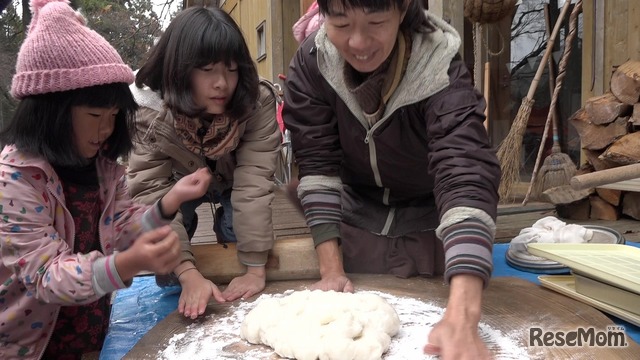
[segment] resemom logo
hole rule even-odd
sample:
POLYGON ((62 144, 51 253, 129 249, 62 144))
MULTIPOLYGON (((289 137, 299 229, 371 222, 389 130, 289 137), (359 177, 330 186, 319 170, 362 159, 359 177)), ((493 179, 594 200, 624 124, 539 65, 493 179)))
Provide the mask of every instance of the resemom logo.
POLYGON ((606 330, 598 329, 591 327, 586 328, 580 327, 566 331, 546 331, 539 327, 535 327, 529 328, 529 347, 625 347, 629 345, 626 339, 625 330, 623 326, 607 326, 606 330))

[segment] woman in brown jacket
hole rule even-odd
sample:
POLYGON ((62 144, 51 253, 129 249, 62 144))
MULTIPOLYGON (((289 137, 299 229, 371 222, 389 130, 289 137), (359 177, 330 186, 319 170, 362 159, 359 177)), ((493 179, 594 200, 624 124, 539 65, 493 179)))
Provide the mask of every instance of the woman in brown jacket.
MULTIPOLYGON (((178 310, 186 316, 194 318, 203 313, 212 296, 219 302, 252 296, 265 287, 265 264, 274 239, 271 215, 271 204, 273 197, 273 180, 281 139, 275 116, 275 94, 268 82, 259 80, 256 69, 240 30, 232 18, 219 8, 189 7, 176 16, 151 52, 148 59, 138 72, 131 88, 136 100, 141 107, 137 115, 136 124, 140 140, 128 160, 128 182, 133 199, 152 204, 169 190, 179 179, 203 166, 208 167, 214 176, 208 194, 202 198, 183 205, 172 224, 182 243, 182 263, 172 271, 182 287, 178 310), (196 208, 205 201, 216 205, 214 228, 218 242, 237 242, 237 255, 240 262, 247 266, 246 274, 233 279, 223 293, 198 271, 190 246, 190 240, 197 226, 196 208)), ((157 278, 159 284, 167 283, 157 278)))
POLYGON ((500 166, 483 126, 485 102, 474 88, 470 76, 458 54, 461 38, 449 24, 425 11, 421 0, 318 0, 320 12, 325 18, 324 25, 301 44, 290 65, 285 90, 284 122, 290 131, 300 180, 297 190, 316 247, 322 279, 314 286, 323 290, 354 291, 347 273, 385 273, 402 277, 443 275, 450 288, 448 306, 441 321, 435 326, 426 340, 425 352, 440 355, 442 359, 483 359, 488 357, 487 349, 478 334, 483 288, 488 284, 492 269, 492 242, 495 234, 500 166))

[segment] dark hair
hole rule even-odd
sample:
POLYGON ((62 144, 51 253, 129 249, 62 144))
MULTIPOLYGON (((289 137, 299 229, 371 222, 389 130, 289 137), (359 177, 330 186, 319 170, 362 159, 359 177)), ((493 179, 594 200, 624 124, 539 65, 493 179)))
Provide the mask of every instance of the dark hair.
POLYGON ((332 4, 336 3, 340 5, 346 10, 357 8, 366 9, 376 11, 386 11, 393 8, 407 12, 400 26, 400 30, 406 33, 417 32, 430 32, 434 30, 434 26, 428 19, 425 14, 425 10, 422 0, 317 0, 318 6, 321 13, 326 16, 331 14, 329 10, 332 4))
POLYGON ((219 8, 190 7, 182 11, 175 17, 150 53, 149 57, 136 76, 136 86, 141 87, 145 84, 155 91, 159 91, 164 101, 173 112, 192 117, 201 115, 205 109, 196 105, 192 96, 191 75, 192 70, 213 63, 223 62, 229 66, 234 61, 238 66, 239 78, 237 86, 228 106, 227 113, 233 118, 240 118, 256 106, 259 94, 258 84, 259 82, 258 73, 240 29, 231 16, 219 8))
POLYGON ((0 133, 0 141, 3 145, 14 144, 19 150, 44 157, 49 163, 58 166, 83 166, 87 161, 77 150, 73 141, 72 107, 79 106, 86 106, 102 108, 119 107, 113 132, 106 141, 101 151, 101 155, 115 161, 120 156, 126 156, 132 148, 132 137, 135 131, 134 124, 135 113, 138 108, 127 83, 113 83, 85 88, 28 96, 20 101, 11 121, 0 133))

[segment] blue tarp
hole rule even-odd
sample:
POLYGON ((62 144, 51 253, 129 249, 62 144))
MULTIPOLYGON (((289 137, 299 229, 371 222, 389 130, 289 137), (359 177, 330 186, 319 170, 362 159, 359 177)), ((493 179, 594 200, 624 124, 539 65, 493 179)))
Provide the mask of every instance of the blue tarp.
POLYGON ((154 276, 141 276, 134 279, 131 287, 117 291, 115 297, 111 315, 109 331, 100 356, 100 360, 119 360, 154 326, 177 308, 178 301, 181 288, 178 286, 161 288, 156 285, 154 276))

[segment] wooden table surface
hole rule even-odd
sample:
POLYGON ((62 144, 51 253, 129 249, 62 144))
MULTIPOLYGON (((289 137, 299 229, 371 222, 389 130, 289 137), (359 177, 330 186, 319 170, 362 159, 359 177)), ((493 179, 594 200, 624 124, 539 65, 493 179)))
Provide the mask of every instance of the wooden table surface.
MULTIPOLYGON (((580 327, 588 328, 593 327, 597 331, 606 331, 607 327, 615 325, 609 318, 594 308, 524 280, 513 277, 498 277, 491 280, 490 286, 486 289, 484 297, 482 322, 505 334, 510 334, 522 347, 527 349, 532 359, 628 359, 637 358, 640 353, 640 346, 627 337, 628 347, 611 348, 583 347, 579 348, 563 347, 528 347, 530 327, 541 327, 544 331, 575 330, 580 327)), ((375 290, 398 296, 419 298, 441 307, 445 306, 449 288, 443 284, 441 278, 426 279, 422 278, 401 279, 386 275, 350 275, 357 290, 375 290)), ((183 333, 193 321, 173 312, 148 332, 129 352, 123 359, 156 359, 159 353, 165 349, 173 335, 183 333)), ((311 280, 291 280, 268 283, 264 293, 275 294, 291 289, 302 289, 311 284, 311 280)), ((211 303, 206 310, 206 314, 216 314, 220 316, 229 312, 230 306, 211 303)), ((235 344, 235 349, 250 350, 256 345, 249 345, 238 338, 235 344)), ((255 297, 245 301, 254 301, 255 297)), ((216 358, 214 353, 211 358, 216 358)))

